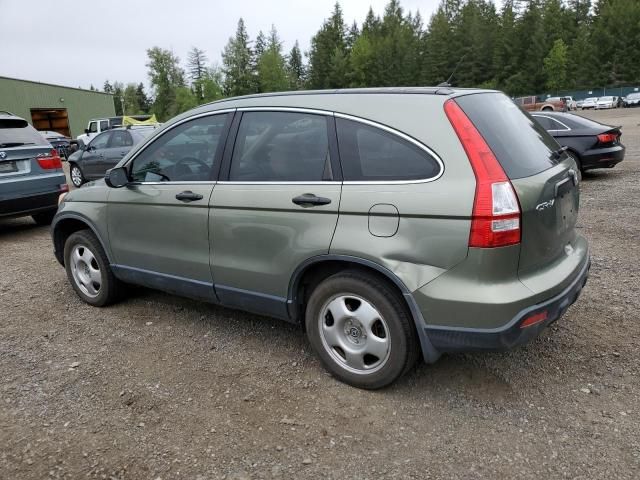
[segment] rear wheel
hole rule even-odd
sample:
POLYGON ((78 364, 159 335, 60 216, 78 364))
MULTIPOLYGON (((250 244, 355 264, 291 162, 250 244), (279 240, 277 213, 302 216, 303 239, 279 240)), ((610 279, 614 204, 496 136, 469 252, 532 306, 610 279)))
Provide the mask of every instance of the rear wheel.
POLYGON ((73 184, 76 188, 79 188, 85 181, 85 179, 81 170, 79 166, 75 164, 72 164, 70 170, 70 174, 71 180, 73 184))
POLYGON ((121 290, 121 283, 112 273, 105 253, 95 235, 90 230, 82 230, 71 234, 65 243, 64 252, 65 267, 69 281, 80 298, 87 303, 94 306, 105 306, 114 302, 119 298, 121 290))
POLYGON ((399 295, 389 286, 372 275, 353 271, 339 273, 328 278, 315 288, 306 306, 306 330, 311 344, 324 366, 338 379, 355 387, 370 389, 377 389, 389 385, 410 369, 418 358, 419 346, 416 332, 411 318, 399 295))
POLYGON ((50 225, 56 213, 56 209, 34 214, 32 216, 33 220, 39 225, 50 225))

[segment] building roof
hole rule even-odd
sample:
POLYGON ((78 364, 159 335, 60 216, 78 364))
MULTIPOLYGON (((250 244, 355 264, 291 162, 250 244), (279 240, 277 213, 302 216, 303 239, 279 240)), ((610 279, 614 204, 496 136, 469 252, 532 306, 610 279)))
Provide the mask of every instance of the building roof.
POLYGON ((9 77, 4 76, 0 76, 0 80, 4 79, 9 80, 28 83, 59 88, 61 88, 97 94, 113 96, 113 94, 111 93, 102 92, 97 90, 93 90, 67 86, 35 81, 9 77))

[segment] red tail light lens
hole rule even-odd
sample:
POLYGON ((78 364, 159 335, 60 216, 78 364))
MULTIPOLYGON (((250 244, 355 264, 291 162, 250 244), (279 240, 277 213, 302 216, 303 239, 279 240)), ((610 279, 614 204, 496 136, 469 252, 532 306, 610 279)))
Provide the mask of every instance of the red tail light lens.
POLYGON ((608 143, 612 143, 616 141, 618 137, 618 135, 614 133, 605 133, 597 136, 599 144, 600 143, 606 144, 608 143))
POLYGON ((62 164, 61 159, 56 149, 52 149, 49 154, 45 156, 37 157, 36 159, 38 163, 41 168, 46 170, 53 169, 58 169, 62 168, 62 164))
POLYGON ((506 246, 520 243, 521 239, 520 217, 521 211, 514 189, 497 159, 479 132, 458 104, 453 100, 447 100, 444 106, 445 112, 461 142, 473 169, 476 179, 476 187, 469 243, 469 247, 489 248, 506 246))

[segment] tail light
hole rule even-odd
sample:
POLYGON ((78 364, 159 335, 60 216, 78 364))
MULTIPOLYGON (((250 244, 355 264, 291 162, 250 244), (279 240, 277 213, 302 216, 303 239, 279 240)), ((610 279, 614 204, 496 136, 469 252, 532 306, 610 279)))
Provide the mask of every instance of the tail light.
POLYGON ((46 170, 53 169, 58 169, 62 168, 61 159, 56 149, 52 149, 48 154, 41 156, 37 157, 36 159, 38 163, 41 168, 46 170))
POLYGON ((64 183, 59 185, 59 191, 62 192, 69 192, 69 187, 67 183, 64 183))
POLYGON ((521 229, 520 222, 521 212, 518 200, 512 185, 495 156, 480 133, 457 103, 449 99, 444 106, 445 112, 461 142, 473 169, 476 179, 476 187, 469 243, 469 247, 489 248, 506 246, 521 243, 521 229))
POLYGON ((602 133, 604 134, 599 134, 597 137, 599 143, 606 144, 615 142, 618 138, 618 134, 614 133, 602 133))

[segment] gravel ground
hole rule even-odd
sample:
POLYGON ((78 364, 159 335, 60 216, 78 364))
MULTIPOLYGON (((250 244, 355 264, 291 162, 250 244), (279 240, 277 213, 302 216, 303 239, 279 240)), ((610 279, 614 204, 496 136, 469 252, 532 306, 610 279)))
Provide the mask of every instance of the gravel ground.
POLYGON ((131 479, 389 478, 574 478, 640 478, 640 325, 639 321, 640 109, 587 113, 592 119, 623 126, 623 141, 628 147, 625 161, 614 169, 585 175, 579 227, 591 242, 593 263, 590 280, 580 299, 563 318, 532 344, 505 354, 448 355, 432 366, 420 365, 396 385, 379 392, 361 391, 339 383, 324 372, 298 328, 273 320, 137 288, 126 301, 110 308, 94 309, 78 300, 53 256, 48 229, 36 226, 27 218, 0 222, 0 479, 86 478, 131 479))

